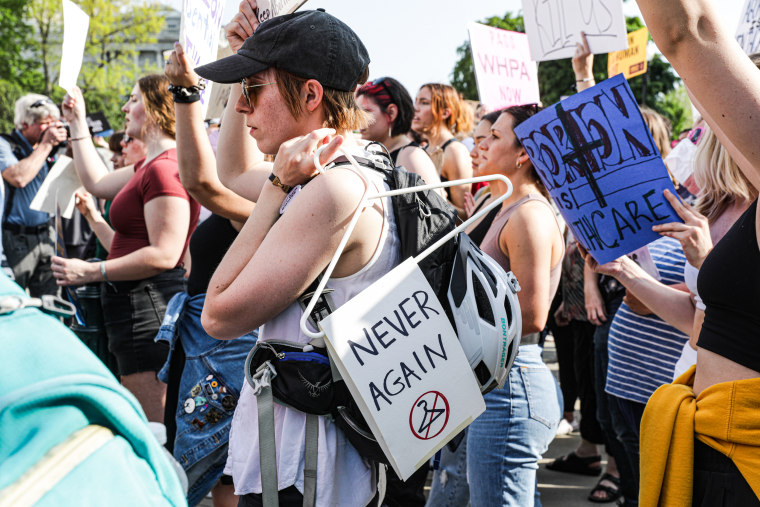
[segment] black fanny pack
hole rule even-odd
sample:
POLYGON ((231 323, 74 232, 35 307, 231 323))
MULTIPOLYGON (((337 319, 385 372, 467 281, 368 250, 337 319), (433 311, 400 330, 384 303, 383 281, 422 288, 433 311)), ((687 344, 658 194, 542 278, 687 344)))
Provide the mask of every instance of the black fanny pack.
POLYGON ((247 357, 245 369, 247 380, 257 396, 263 387, 271 386, 273 398, 280 404, 308 414, 323 416, 330 416, 363 458, 373 461, 388 464, 389 462, 366 422, 343 380, 335 380, 326 348, 308 344, 277 340, 271 341, 259 341, 247 357))

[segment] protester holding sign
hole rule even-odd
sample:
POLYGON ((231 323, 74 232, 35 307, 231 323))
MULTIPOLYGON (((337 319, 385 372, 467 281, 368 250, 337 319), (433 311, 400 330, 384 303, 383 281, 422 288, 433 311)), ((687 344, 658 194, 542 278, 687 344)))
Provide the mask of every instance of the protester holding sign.
MULTIPOLYGON (((467 148, 454 137, 458 133, 468 133, 472 126, 472 117, 470 109, 463 101, 457 91, 449 85, 429 82, 421 87, 415 100, 415 112, 411 125, 412 129, 428 141, 425 149, 432 159, 442 182, 472 177, 472 170, 467 148)), ((447 188, 448 200, 461 212, 464 208, 464 194, 470 191, 471 184, 447 188)))
MULTIPOLYGON (((220 83, 244 83, 233 88, 231 97, 240 97, 226 109, 219 144, 221 177, 256 197, 256 211, 244 226, 211 280, 202 316, 203 328, 217 338, 230 339, 263 325, 259 341, 283 340, 305 344, 311 342, 298 325, 303 312, 297 299, 327 266, 368 184, 370 189, 384 188, 377 174, 359 174, 345 167, 336 167, 316 176, 312 155, 317 146, 327 145, 320 162, 327 163, 341 147, 366 159, 373 156, 345 138, 351 130, 365 127, 368 119, 352 98, 356 85, 367 80, 369 57, 358 36, 342 22, 322 11, 303 11, 275 18, 259 25, 253 14, 256 2, 245 2, 227 29, 229 42, 237 54, 196 69, 197 74, 220 83), (244 139, 247 132, 255 138, 258 150, 233 145, 230 141, 244 139), (259 151, 277 156, 273 165, 262 161, 259 151), (269 182, 260 176, 271 172, 269 182)), ((261 461, 256 396, 250 384, 245 382, 234 416, 226 472, 232 474, 241 505, 269 505, 278 498, 283 503, 300 505, 312 476, 304 472, 306 413, 274 403, 274 416, 276 461, 261 461), (266 489, 262 477, 274 469, 275 491, 266 489)), ((398 264, 399 248, 390 203, 385 199, 363 211, 328 284, 334 306, 338 307, 398 264)), ((374 474, 330 419, 320 416, 318 420, 318 454, 316 466, 316 491, 308 491, 317 505, 366 505, 376 492, 374 474)))
POLYGON ((115 230, 106 262, 90 263, 75 259, 53 257, 53 270, 59 285, 75 285, 104 281, 101 297, 110 350, 116 356, 121 381, 139 400, 149 420, 162 422, 164 414, 165 385, 156 376, 167 356, 168 346, 153 343, 169 298, 186 287, 182 262, 192 232, 197 224, 200 207, 187 193, 179 181, 175 144, 174 118, 171 112, 172 99, 165 76, 149 75, 139 79, 122 109, 126 115, 126 135, 141 139, 147 147, 147 156, 136 164, 109 173, 91 142, 85 118, 85 103, 81 91, 76 87, 65 97, 63 111, 71 126, 76 170, 86 189, 96 197, 114 200, 109 214, 115 230))
MULTIPOLYGON (((497 505, 532 506, 537 497, 536 476, 537 463, 553 438, 561 415, 555 382, 550 371, 542 361, 538 338, 546 323, 550 305, 558 286, 564 249, 564 241, 553 211, 527 154, 514 133, 514 127, 535 114, 539 108, 532 106, 512 106, 504 111, 493 125, 489 136, 479 145, 482 152, 479 168, 481 174, 503 174, 510 179, 514 187, 513 194, 505 201, 480 246, 507 271, 512 270, 523 288, 518 294, 523 324, 520 350, 504 387, 488 393, 485 397, 487 409, 468 429, 467 458, 471 505, 475 507, 497 505)), ((494 196, 502 195, 507 189, 499 181, 493 181, 490 188, 494 196)))
POLYGON ((419 174, 427 184, 435 184, 440 182, 440 178, 435 167, 430 158, 409 135, 414 109, 412 99, 401 83, 391 77, 384 77, 365 84, 357 91, 356 99, 361 108, 374 117, 373 123, 361 130, 362 138, 371 141, 375 141, 384 145, 390 153, 393 163, 397 166, 402 166, 408 171, 419 174))
MULTIPOLYGON (((759 505, 760 489, 760 426, 756 411, 760 396, 760 357, 757 346, 758 315, 757 302, 760 298, 760 232, 756 199, 705 259, 698 275, 698 290, 706 306, 704 322, 699 336, 696 368, 679 377, 674 385, 661 387, 649 401, 641 425, 641 459, 654 465, 642 470, 641 505, 759 505), (693 455, 693 474, 689 469, 693 455)), ((655 42, 701 105, 705 118, 755 188, 760 188, 760 153, 757 149, 757 140, 760 135, 760 73, 720 22, 713 3, 708 0, 637 0, 655 42), (672 20, 678 20, 679 30, 673 30, 672 20)))

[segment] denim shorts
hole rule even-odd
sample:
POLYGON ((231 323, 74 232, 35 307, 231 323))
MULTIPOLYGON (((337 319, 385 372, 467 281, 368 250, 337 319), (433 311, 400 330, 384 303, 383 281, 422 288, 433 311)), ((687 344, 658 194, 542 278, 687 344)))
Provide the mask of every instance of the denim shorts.
POLYGON ((117 360, 118 374, 122 376, 147 371, 160 371, 167 357, 169 348, 166 343, 155 343, 154 339, 160 327, 168 302, 175 293, 185 290, 186 282, 184 277, 185 269, 175 268, 143 280, 104 283, 101 290, 101 298, 105 325, 110 350, 117 360))

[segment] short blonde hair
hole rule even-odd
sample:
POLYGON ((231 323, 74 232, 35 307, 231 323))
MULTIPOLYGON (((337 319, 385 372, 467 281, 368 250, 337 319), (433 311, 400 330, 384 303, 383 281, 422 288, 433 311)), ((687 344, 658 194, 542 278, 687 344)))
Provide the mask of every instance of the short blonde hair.
MULTIPOLYGON (((759 194, 746 177, 710 128, 705 125, 694 157, 694 178, 700 189, 696 205, 697 210, 708 218, 710 224, 724 212, 728 205, 736 201, 750 201, 755 199, 759 194)), ((686 140, 681 142, 690 142, 686 140)))
POLYGON ((60 119, 60 111, 56 104, 47 96, 39 94, 27 94, 18 99, 15 103, 14 116, 14 123, 17 129, 22 129, 25 125, 29 126, 41 120, 51 117, 55 120, 60 119), (32 108, 32 105, 39 102, 38 106, 32 108))
MULTIPOLYGON (((359 107, 355 100, 354 91, 342 91, 327 87, 323 87, 322 105, 325 113, 325 122, 324 126, 338 130, 357 130, 366 127, 370 122, 370 115, 359 107)), ((303 110, 300 98, 300 94, 303 84, 308 80, 281 69, 274 68, 275 79, 279 90, 293 118, 297 119, 303 114, 303 110)), ((366 67, 357 83, 362 84, 367 80, 369 72, 366 67)))

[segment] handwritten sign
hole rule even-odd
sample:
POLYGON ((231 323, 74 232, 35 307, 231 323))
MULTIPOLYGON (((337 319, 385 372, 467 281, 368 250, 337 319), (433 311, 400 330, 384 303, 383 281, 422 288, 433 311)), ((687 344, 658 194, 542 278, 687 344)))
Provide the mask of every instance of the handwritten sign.
POLYGON ((64 32, 61 56, 60 74, 58 83, 60 87, 68 91, 75 86, 82 64, 89 23, 89 16, 70 0, 62 0, 64 21, 64 32))
POLYGON ((668 189, 675 194, 672 183, 627 82, 621 74, 550 107, 517 126, 515 132, 525 148, 538 174, 551 195, 578 242, 586 248, 599 263, 605 263, 630 252, 661 237, 651 230, 651 225, 681 220, 663 196, 663 190, 668 189))
POLYGON ((735 37, 746 53, 749 55, 760 51, 760 0, 746 0, 743 8, 741 14, 735 37))
POLYGON ((306 2, 306 0, 261 0, 257 2, 257 17, 260 23, 277 16, 295 12, 298 8, 306 2))
POLYGON ((531 52, 534 62, 572 57, 577 43, 581 42, 580 31, 585 32, 592 53, 606 53, 626 49, 628 44, 627 33, 621 0, 522 0, 523 12, 526 31, 529 38, 531 52))
POLYGON ((527 36, 522 33, 508 31, 471 22, 467 24, 469 33, 480 101, 495 110, 514 105, 540 102, 536 63, 531 60, 527 36))
POLYGON ((643 74, 647 71, 647 57, 648 29, 645 27, 628 34, 628 49, 611 53, 608 56, 608 76, 611 77, 621 73, 628 79, 643 74))
POLYGON ((437 451, 485 410, 485 405, 473 372, 445 313, 433 290, 414 261, 409 259, 367 288, 320 322, 333 360, 376 438, 397 474, 405 480, 437 451))
MULTIPOLYGON (((216 60, 224 4, 224 0, 183 0, 182 17, 180 31, 180 40, 193 68, 216 60)), ((204 116, 208 107, 213 83, 208 81, 200 94, 204 116)))

